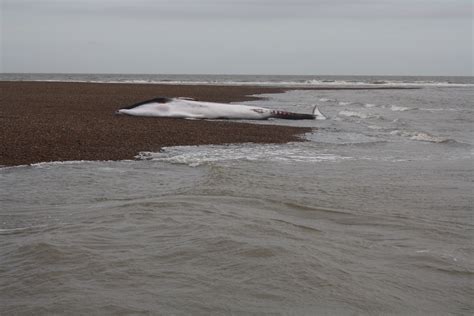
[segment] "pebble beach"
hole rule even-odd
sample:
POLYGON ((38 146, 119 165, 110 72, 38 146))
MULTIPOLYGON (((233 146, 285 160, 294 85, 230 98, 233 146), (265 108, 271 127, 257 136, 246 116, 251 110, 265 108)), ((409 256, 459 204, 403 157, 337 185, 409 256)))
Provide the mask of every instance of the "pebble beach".
POLYGON ((255 94, 284 92, 282 88, 231 86, 126 84, 56 82, 0 82, 0 165, 10 166, 52 161, 83 160, 120 160, 133 159, 140 151, 156 151, 165 146, 241 143, 283 143, 300 140, 300 136, 312 129, 283 126, 266 126, 235 122, 118 116, 113 113, 118 109, 140 101, 159 96, 176 97, 188 97, 200 100, 219 102, 233 102, 253 100, 255 94))

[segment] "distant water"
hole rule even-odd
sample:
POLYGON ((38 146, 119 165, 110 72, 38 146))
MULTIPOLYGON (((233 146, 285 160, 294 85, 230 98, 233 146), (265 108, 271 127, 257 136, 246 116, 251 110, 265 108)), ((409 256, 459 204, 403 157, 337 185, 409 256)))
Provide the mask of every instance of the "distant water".
POLYGON ((409 87, 426 86, 446 86, 450 87, 461 86, 474 87, 474 77, 436 77, 420 76, 416 77, 412 76, 312 76, 290 75, 183 75, 129 74, 27 74, 5 73, 0 75, 0 80, 29 81, 64 81, 68 82, 127 83, 139 83, 144 84, 148 83, 171 84, 240 85, 252 85, 275 86, 291 87, 348 86, 377 86, 381 87, 386 86, 405 86, 409 87))
MULTIPOLYGON (((281 94, 264 95, 267 99, 246 103, 261 106, 308 113, 315 103, 329 119, 325 121, 267 121, 254 124, 285 124, 319 128, 313 133, 305 135, 305 142, 276 145, 249 144, 221 146, 171 147, 157 153, 140 153, 135 161, 46 163, 0 169, 0 314, 176 314, 180 315, 237 314, 345 315, 374 314, 472 315, 474 311, 474 220, 473 216, 474 176, 474 89, 471 78, 313 77, 306 79, 230 76, 201 76, 194 81, 180 77, 169 81, 221 83, 289 82, 290 87, 302 80, 329 80, 368 84, 372 80, 422 85, 421 89, 399 90, 296 90, 281 94)), ((162 82, 171 76, 73 75, 20 75, 14 80, 41 80, 38 76, 51 80, 117 81, 136 80, 162 82)))

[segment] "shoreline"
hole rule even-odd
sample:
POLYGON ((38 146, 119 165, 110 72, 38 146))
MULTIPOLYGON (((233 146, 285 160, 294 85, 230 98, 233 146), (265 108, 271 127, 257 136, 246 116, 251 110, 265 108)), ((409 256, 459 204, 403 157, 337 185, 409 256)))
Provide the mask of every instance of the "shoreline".
POLYGON ((176 86, 197 87, 224 87, 267 89, 277 89, 286 91, 295 90, 403 90, 424 89, 423 85, 404 86, 402 85, 364 84, 358 86, 349 84, 345 85, 316 85, 312 86, 302 85, 280 85, 277 83, 273 84, 236 84, 232 83, 228 84, 224 83, 199 83, 185 82, 181 83, 153 82, 101 81, 48 80, 4 80, 0 79, 0 83, 8 83, 12 84, 17 83, 41 83, 76 84, 121 85, 154 86, 172 87, 176 86))
POLYGON ((12 82, 0 81, 0 166, 9 166, 28 165, 41 162, 91 160, 132 160, 140 151, 158 151, 163 147, 175 146, 242 143, 285 143, 293 141, 303 141, 300 135, 311 131, 311 128, 305 128, 282 126, 269 126, 231 121, 190 120, 166 118, 119 116, 113 115, 118 108, 158 96, 181 97, 189 97, 207 101, 222 102, 234 102, 260 99, 251 95, 267 93, 281 93, 289 89, 260 87, 180 85, 84 83, 54 82, 12 82))
POLYGON ((117 109, 141 101, 159 96, 176 97, 188 97, 204 101, 228 103, 263 99, 254 95, 273 93, 283 93, 290 90, 313 90, 394 89, 394 87, 375 87, 371 88, 355 87, 339 87, 309 88, 284 87, 178 84, 60 82, 32 81, 0 81, 0 166, 28 165, 33 163, 57 161, 98 160, 122 160, 133 159, 140 151, 158 151, 163 147, 175 146, 244 143, 287 143, 293 141, 305 141, 300 136, 313 130, 309 128, 254 124, 235 121, 190 120, 166 118, 118 116, 113 115, 117 109))

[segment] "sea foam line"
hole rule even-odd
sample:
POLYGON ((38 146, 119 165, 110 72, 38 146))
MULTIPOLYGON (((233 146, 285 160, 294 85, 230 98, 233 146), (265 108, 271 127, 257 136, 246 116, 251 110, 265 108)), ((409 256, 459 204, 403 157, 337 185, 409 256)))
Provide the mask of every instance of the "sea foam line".
MULTIPOLYGON (((96 83, 132 84, 149 84, 172 85, 207 85, 252 86, 296 87, 347 87, 358 87, 381 88, 385 87, 396 88, 443 87, 474 87, 474 84, 468 83, 432 82, 425 82, 421 81, 409 82, 387 81, 381 82, 350 81, 338 80, 313 80, 277 81, 243 81, 221 80, 171 80, 137 79, 117 79, 113 80, 101 79, 75 79, 71 78, 67 79, 32 79, 26 78, 24 79, 0 79, 0 81, 27 81, 50 82, 96 83)), ((326 101, 320 100, 323 102, 332 102, 326 101)))
POLYGON ((316 153, 306 150, 302 147, 289 144, 285 146, 281 145, 263 145, 255 146, 255 144, 246 144, 242 145, 219 145, 197 146, 183 146, 167 147, 163 148, 161 152, 141 152, 136 157, 137 159, 159 161, 181 164, 185 164, 193 167, 215 162, 230 161, 258 161, 293 162, 325 162, 344 160, 353 158, 332 154, 320 153, 316 153))

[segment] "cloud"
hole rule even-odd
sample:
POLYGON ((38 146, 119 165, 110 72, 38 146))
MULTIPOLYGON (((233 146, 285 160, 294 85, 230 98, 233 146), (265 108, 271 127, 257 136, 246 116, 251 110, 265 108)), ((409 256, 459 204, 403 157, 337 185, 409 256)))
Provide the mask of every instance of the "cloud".
POLYGON ((472 0, 156 0, 0 0, 2 27, 2 61, 5 71, 64 72, 75 72, 236 73, 353 73, 393 74, 402 73, 425 74, 472 74, 472 0))
POLYGON ((326 0, 186 0, 46 0, 3 0, 3 9, 10 10, 35 11, 50 14, 102 15, 107 16, 113 15, 128 18, 180 19, 250 19, 269 18, 273 19, 284 18, 338 18, 342 19, 391 18, 472 18, 472 0, 326 0))

